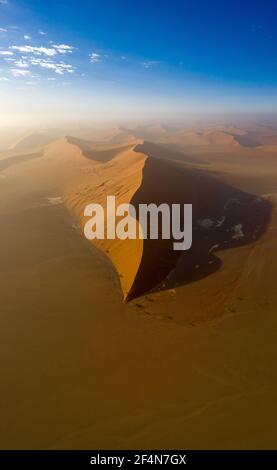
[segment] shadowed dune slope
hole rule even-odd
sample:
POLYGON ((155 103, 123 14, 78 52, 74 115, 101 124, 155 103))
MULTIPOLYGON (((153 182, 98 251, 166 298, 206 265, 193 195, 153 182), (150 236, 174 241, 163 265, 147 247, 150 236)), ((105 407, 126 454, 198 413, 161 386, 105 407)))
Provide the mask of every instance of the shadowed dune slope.
POLYGON ((178 128, 174 129, 169 126, 157 126, 147 127, 139 126, 132 130, 133 135, 143 140, 158 143, 172 143, 190 146, 205 146, 210 145, 235 147, 239 146, 239 142, 234 137, 233 133, 223 130, 207 129, 203 130, 178 128))
POLYGON ((167 160, 172 162, 176 161, 177 162, 181 162, 195 164, 207 164, 207 161, 194 157, 192 158, 183 152, 176 146, 173 144, 158 144, 147 141, 144 141, 143 144, 138 144, 136 148, 137 151, 141 151, 149 156, 156 158, 160 160, 167 160))
POLYGON ((40 148, 45 146, 49 144, 50 142, 55 140, 55 137, 52 136, 47 134, 34 133, 21 138, 12 148, 15 150, 19 151, 23 150, 23 151, 35 148, 40 148))
MULTIPOLYGON (((203 171, 187 167, 181 167, 173 163, 149 156, 143 170, 142 184, 130 202, 136 207, 142 203, 146 204, 153 203, 158 205, 164 203, 192 204, 193 212, 193 227, 192 248, 186 252, 174 251, 173 246, 173 237, 169 240, 144 240, 142 259, 133 285, 128 295, 128 300, 143 294, 160 285, 160 288, 165 289, 196 281, 211 274, 220 268, 222 262, 214 253, 215 251, 252 243, 262 235, 266 229, 270 220, 271 206, 269 202, 223 183, 203 171), (174 276, 174 269, 180 256, 182 259, 182 268, 179 272, 178 277, 174 276)), ((145 146, 141 145, 137 148, 142 152, 145 146)))
POLYGON ((0 160, 0 171, 2 171, 13 165, 15 165, 19 163, 22 163, 26 161, 38 158, 42 156, 42 152, 35 152, 37 153, 32 153, 24 155, 17 155, 13 156, 3 159, 0 160))
POLYGON ((93 160, 99 162, 105 163, 111 160, 124 150, 131 149, 134 144, 123 145, 119 146, 105 146, 105 148, 94 148, 94 144, 90 141, 68 136, 67 139, 68 143, 75 145, 81 150, 84 156, 88 159, 93 160))
POLYGON ((240 134, 235 134, 230 132, 229 134, 233 136, 236 141, 241 145, 245 147, 256 148, 256 147, 267 146, 276 146, 277 144, 277 137, 276 132, 269 133, 267 132, 249 131, 245 131, 243 134, 239 135, 240 134))

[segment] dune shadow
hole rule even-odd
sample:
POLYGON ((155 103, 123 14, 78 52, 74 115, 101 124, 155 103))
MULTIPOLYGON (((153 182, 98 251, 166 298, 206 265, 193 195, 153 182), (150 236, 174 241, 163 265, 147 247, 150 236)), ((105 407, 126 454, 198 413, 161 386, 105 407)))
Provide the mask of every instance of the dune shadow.
POLYGON ((3 171, 11 166, 25 162, 31 160, 41 157, 42 157, 43 153, 44 152, 35 152, 37 153, 30 154, 13 156, 0 160, 0 171, 3 171))
POLYGON ((248 131, 244 134, 241 135, 226 131, 226 134, 231 135, 234 139, 237 142, 242 146, 244 147, 253 148, 259 147, 263 143, 259 141, 259 136, 256 132, 252 132, 248 131))
MULTIPOLYGON (((254 195, 242 191, 220 181, 206 171, 182 165, 158 158, 158 149, 151 155, 148 143, 145 148, 143 144, 137 146, 135 150, 146 153, 149 157, 145 163, 141 185, 129 202, 136 207, 138 215, 138 204, 192 204, 193 219, 192 224, 192 247, 186 251, 175 251, 173 247, 173 236, 168 240, 161 239, 160 234, 158 240, 144 239, 143 252, 139 268, 132 287, 127 298, 129 300, 156 290, 163 290, 197 281, 217 271, 223 263, 216 255, 216 251, 237 247, 251 243, 260 238, 266 230, 270 220, 271 212, 271 205, 268 201, 254 195)), ((151 144, 151 150, 156 145, 151 144)))
POLYGON ((162 160, 176 161, 180 162, 196 164, 208 164, 208 162, 197 157, 193 158, 189 157, 189 156, 182 152, 176 144, 158 144, 147 141, 143 141, 145 143, 136 145, 136 151, 140 152, 140 151, 155 158, 162 160))
POLYGON ((92 147, 94 143, 90 141, 69 136, 65 137, 69 143, 76 146, 81 150, 84 157, 90 160, 96 161, 104 164, 113 159, 118 153, 131 148, 132 145, 125 145, 121 147, 117 147, 105 149, 96 149, 92 147))

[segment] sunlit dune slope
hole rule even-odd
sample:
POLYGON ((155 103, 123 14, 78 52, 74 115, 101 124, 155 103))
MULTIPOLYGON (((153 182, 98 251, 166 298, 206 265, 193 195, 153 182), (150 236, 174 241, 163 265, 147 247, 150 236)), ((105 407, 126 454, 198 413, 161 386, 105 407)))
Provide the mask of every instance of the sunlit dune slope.
MULTIPOLYGON (((106 196, 111 195, 116 196, 116 204, 129 203, 141 184, 142 176, 142 172, 146 158, 144 154, 135 152, 133 147, 126 146, 122 148, 104 150, 96 152, 97 158, 100 162, 93 160, 87 160, 83 157, 87 163, 85 173, 82 179, 65 192, 65 200, 68 205, 73 211, 81 225, 83 227, 87 219, 84 216, 84 208, 91 203, 99 203, 106 209, 106 196)), ((103 240, 93 240, 93 243, 99 248, 106 253, 114 265, 119 275, 124 298, 127 296, 132 286, 139 267, 142 255, 143 245, 143 240, 138 239, 132 240, 120 240, 117 238, 114 240, 107 239, 103 240)))
MULTIPOLYGON (((107 195, 115 195, 117 204, 128 203, 141 184, 142 172, 146 156, 133 151, 134 145, 115 145, 101 146, 101 149, 92 150, 88 142, 78 139, 62 138, 48 144, 42 153, 36 153, 28 155, 19 155, 1 160, 1 169, 5 170, 7 182, 11 174, 15 185, 6 184, 6 196, 9 200, 10 209, 17 204, 16 180, 20 185, 24 197, 22 201, 27 209, 29 202, 27 196, 30 192, 37 197, 38 205, 61 203, 63 200, 75 215, 79 225, 83 227, 86 220, 83 215, 86 205, 93 203, 98 203, 105 207, 107 195)), ((93 241, 98 248, 105 252, 114 265, 118 273, 124 298, 126 297, 132 285, 140 263, 143 245, 142 240, 97 240, 93 241)), ((0 201, 0 210, 5 211, 5 203, 0 201)))

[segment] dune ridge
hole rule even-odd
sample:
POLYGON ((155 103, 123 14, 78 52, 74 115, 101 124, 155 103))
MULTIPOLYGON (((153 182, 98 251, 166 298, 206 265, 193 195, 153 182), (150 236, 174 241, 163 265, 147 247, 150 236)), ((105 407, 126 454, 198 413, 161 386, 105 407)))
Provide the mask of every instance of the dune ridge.
POLYGON ((202 279, 220 269, 222 262, 215 252, 252 243, 262 236, 270 221, 271 205, 270 201, 238 189, 229 184, 223 182, 182 153, 182 159, 169 148, 156 144, 139 140, 132 144, 112 145, 105 143, 95 148, 91 141, 68 136, 49 143, 40 158, 25 162, 21 169, 41 194, 42 189, 51 191, 49 201, 63 201, 74 215, 82 230, 85 224, 84 209, 91 202, 99 203, 105 208, 107 195, 116 195, 116 204, 131 203, 137 208, 140 203, 193 204, 193 247, 187 252, 181 253, 173 250, 173 240, 118 240, 93 240, 92 243, 110 259, 118 274, 124 300, 128 301, 152 291, 167 290, 202 279), (178 263, 178 272, 174 271, 178 263))
MULTIPOLYGON (((65 201, 77 218, 82 228, 87 220, 84 216, 84 207, 92 202, 100 204, 106 209, 106 199, 107 195, 116 195, 116 204, 129 203, 134 194, 141 185, 142 171, 147 157, 143 154, 134 151, 135 145, 127 146, 105 151, 101 150, 102 159, 98 160, 88 160, 87 174, 80 182, 74 185, 74 189, 66 191, 65 196, 65 201), (111 158, 111 151, 114 156, 111 158)), ((124 299, 126 299, 134 281, 142 255, 143 245, 143 240, 138 239, 134 240, 121 240, 117 239, 113 240, 106 239, 104 240, 93 240, 93 244, 103 251, 110 258, 118 273, 124 299)))
MULTIPOLYGON (((167 289, 195 281, 211 274, 220 268, 222 261, 215 255, 215 251, 252 243, 264 233, 269 222, 271 207, 269 202, 263 199, 239 190, 218 180, 205 171, 195 168, 189 162, 181 164, 164 158, 164 150, 158 145, 141 141, 135 144, 114 148, 107 147, 101 150, 102 157, 98 160, 87 158, 84 154, 84 143, 67 137, 67 145, 76 146, 81 150, 80 159, 85 157, 87 162, 86 173, 65 195, 66 203, 74 213, 83 229, 86 220, 83 214, 85 206, 93 201, 106 207, 106 195, 115 195, 117 204, 131 203, 137 208, 140 203, 148 204, 152 202, 158 204, 189 203, 193 204, 193 248, 184 254, 173 250, 173 240, 93 240, 93 244, 103 251, 112 262, 118 272, 124 300, 128 301, 156 289, 167 289), (181 256, 183 261, 183 271, 181 276, 176 277, 172 274, 181 256)), ((86 142, 85 151, 91 145, 86 142)))

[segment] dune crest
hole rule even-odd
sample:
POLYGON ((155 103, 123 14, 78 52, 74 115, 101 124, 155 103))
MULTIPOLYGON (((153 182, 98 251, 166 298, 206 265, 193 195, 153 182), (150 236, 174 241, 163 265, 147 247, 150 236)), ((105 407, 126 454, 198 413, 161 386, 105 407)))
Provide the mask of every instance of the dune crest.
MULTIPOLYGON (((81 180, 65 193, 65 201, 77 218, 82 228, 83 228, 87 219, 84 216, 84 208, 91 203, 97 203, 102 205, 106 210, 106 197, 113 194, 116 198, 116 204, 129 203, 136 192, 141 185, 143 168, 147 157, 142 153, 134 152, 134 145, 117 149, 114 153, 115 157, 109 160, 102 149, 103 157, 99 162, 88 159, 82 155, 83 160, 86 162, 86 173, 81 180)), ((104 252, 112 262, 118 273, 123 294, 124 299, 127 298, 129 292, 132 287, 135 278, 140 264, 143 250, 143 240, 138 239, 134 240, 104 239, 106 240, 93 240, 92 243, 104 252)), ((110 157, 110 149, 105 151, 110 157)))
POLYGON ((92 149, 91 142, 68 137, 47 145, 44 158, 52 161, 52 170, 58 180, 66 204, 73 212, 83 230, 87 219, 84 215, 84 208, 91 203, 99 203, 106 209, 106 198, 110 195, 116 196, 116 204, 131 203, 137 208, 140 203, 193 204, 193 246, 189 251, 182 253, 173 250, 173 239, 167 240, 122 240, 116 239, 92 240, 93 244, 107 255, 113 264, 118 273, 124 300, 130 300, 155 289, 162 290, 193 282, 210 275, 219 269, 222 263, 216 255, 216 251, 252 243, 264 233, 270 218, 271 205, 268 201, 237 189, 222 182, 206 171, 193 167, 189 161, 181 163, 165 159, 165 151, 170 152, 159 145, 141 141, 133 145, 113 146, 103 146, 99 150, 92 149), (178 263, 178 271, 174 271, 178 263))
MULTIPOLYGON (((93 240, 92 243, 110 259, 118 274, 124 299, 127 301, 154 290, 165 290, 196 281, 212 274, 220 268, 222 263, 216 252, 255 242, 264 232, 269 222, 271 210, 271 201, 243 191, 224 183, 205 170, 192 163, 189 158, 183 155, 183 161, 178 161, 179 155, 167 147, 139 140, 134 144, 112 145, 104 143, 96 148, 90 141, 69 137, 65 137, 50 143, 45 147, 43 155, 32 160, 16 159, 3 160, 3 165, 21 163, 20 175, 26 174, 26 181, 31 181, 38 194, 48 194, 48 201, 63 201, 73 213, 82 229, 88 219, 84 215, 84 209, 88 204, 99 203, 106 209, 107 196, 115 195, 117 204, 132 203, 137 210, 140 203, 193 204, 193 245, 189 251, 181 253, 173 250, 173 239, 167 240, 125 240, 115 239, 93 240)), ((7 171, 13 171, 13 165, 7 171)))
POLYGON ((90 143, 67 138, 67 145, 79 148, 78 157, 82 163, 86 162, 85 173, 73 187, 65 193, 65 201, 73 211, 83 229, 87 219, 83 215, 85 206, 93 202, 99 203, 105 208, 107 195, 116 195, 116 204, 131 203, 137 208, 140 203, 148 204, 153 203, 182 204, 189 203, 193 205, 193 247, 187 252, 181 253, 173 250, 173 239, 167 240, 93 240, 92 243, 105 253, 117 270, 119 277, 124 299, 129 301, 154 289, 168 289, 195 281, 211 274, 220 268, 222 261, 215 255, 216 251, 252 243, 263 234, 269 221, 271 207, 270 202, 239 190, 221 182, 205 171, 194 168, 189 162, 181 164, 165 159, 164 150, 161 146, 141 141, 137 145, 101 149, 99 161, 86 156, 90 143), (178 263, 179 268, 176 275, 175 269, 178 263), (180 257, 183 261, 180 269, 180 257))

